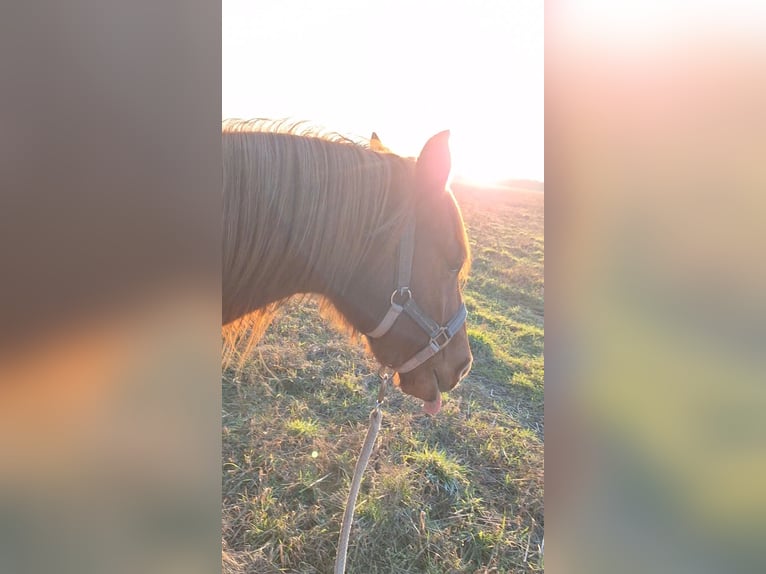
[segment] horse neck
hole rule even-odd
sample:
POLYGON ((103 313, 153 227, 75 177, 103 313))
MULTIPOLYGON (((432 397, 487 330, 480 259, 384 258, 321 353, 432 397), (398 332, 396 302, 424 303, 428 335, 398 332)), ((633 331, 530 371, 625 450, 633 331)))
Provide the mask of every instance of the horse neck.
POLYGON ((387 305, 388 301, 370 301, 371 294, 379 290, 382 285, 394 284, 399 241, 408 215, 413 208, 408 194, 409 186, 410 165, 399 157, 391 156, 391 174, 390 183, 386 191, 386 211, 358 237, 352 240, 365 245, 358 250, 354 260, 338 253, 337 264, 328 282, 326 274, 320 271, 311 290, 329 300, 346 322, 359 331, 364 332, 372 329, 383 307, 387 305))
MULTIPOLYGON (((244 193, 225 200, 225 220, 229 226, 224 239, 224 322, 300 293, 316 293, 333 302, 342 314, 356 327, 354 294, 358 291, 353 282, 370 275, 371 265, 380 264, 378 253, 391 251, 392 232, 397 226, 405 199, 404 184, 411 173, 409 163, 395 156, 381 156, 347 146, 331 150, 327 147, 338 144, 300 141, 296 145, 313 147, 292 158, 292 147, 280 149, 287 155, 275 180, 265 183, 259 180, 238 182, 236 189, 243 189, 244 193)), ((258 155, 251 150, 250 162, 261 162, 250 167, 252 173, 274 173, 273 154, 258 155)))
POLYGON ((331 286, 321 292, 332 304, 346 322, 359 332, 368 332, 373 330, 388 307, 390 294, 396 287, 396 273, 399 257, 398 248, 408 217, 412 208, 405 199, 400 198, 396 210, 396 214, 392 216, 385 226, 379 230, 366 255, 359 265, 347 268, 348 280, 340 284, 342 288, 331 286))

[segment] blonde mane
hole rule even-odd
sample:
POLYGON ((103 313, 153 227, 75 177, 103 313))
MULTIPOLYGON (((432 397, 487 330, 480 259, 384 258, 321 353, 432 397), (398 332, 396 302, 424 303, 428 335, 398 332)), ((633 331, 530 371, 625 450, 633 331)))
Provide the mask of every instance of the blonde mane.
POLYGON ((222 131, 223 175, 223 233, 224 321, 228 312, 239 317, 224 328, 224 367, 238 354, 240 366, 254 344, 258 341, 285 299, 259 305, 259 296, 288 280, 306 285, 321 285, 336 293, 345 293, 354 272, 370 254, 371 241, 382 234, 397 243, 406 214, 412 209, 410 184, 415 163, 393 154, 372 152, 367 143, 295 122, 260 120, 225 120, 222 131), (303 262, 297 270, 295 261, 303 262), (240 317, 242 309, 249 312, 240 317))

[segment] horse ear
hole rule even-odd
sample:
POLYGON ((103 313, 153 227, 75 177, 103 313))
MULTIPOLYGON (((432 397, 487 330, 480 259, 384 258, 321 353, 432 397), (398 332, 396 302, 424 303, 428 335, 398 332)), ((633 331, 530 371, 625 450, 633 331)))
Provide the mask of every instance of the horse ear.
POLYGON ((434 190, 443 191, 447 182, 451 168, 451 156, 449 148, 449 144, 450 130, 445 130, 431 137, 424 146, 417 160, 417 176, 427 189, 434 190))
POLYGON ((372 132, 372 135, 370 139, 370 149, 377 152, 390 153, 389 149, 383 145, 376 132, 372 132))

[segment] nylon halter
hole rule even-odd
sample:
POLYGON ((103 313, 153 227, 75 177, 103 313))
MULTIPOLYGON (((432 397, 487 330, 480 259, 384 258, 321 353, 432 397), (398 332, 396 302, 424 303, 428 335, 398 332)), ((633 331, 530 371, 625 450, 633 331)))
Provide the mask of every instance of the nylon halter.
POLYGON ((379 338, 386 334, 393 326, 398 317, 403 313, 409 316, 429 337, 428 344, 399 366, 389 366, 395 371, 402 373, 410 372, 444 349, 466 320, 467 314, 466 306, 462 302, 456 313, 445 325, 441 325, 432 319, 417 305, 409 285, 411 277, 414 256, 415 220, 412 216, 407 224, 399 246, 399 259, 397 273, 397 287, 391 295, 390 306, 385 315, 376 328, 365 334, 371 338, 379 338))

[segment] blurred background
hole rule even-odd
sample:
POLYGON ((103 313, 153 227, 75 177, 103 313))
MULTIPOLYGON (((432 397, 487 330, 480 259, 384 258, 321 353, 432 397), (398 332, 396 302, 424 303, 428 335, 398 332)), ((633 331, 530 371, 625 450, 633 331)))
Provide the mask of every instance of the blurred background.
POLYGON ((3 87, 0 102, 0 572, 211 572, 220 567, 220 5, 197 2, 133 3, 77 1, 45 6, 15 4, 0 16, 0 67, 3 87))
POLYGON ((546 304, 546 478, 547 566, 554 572, 757 572, 766 566, 761 546, 766 532, 766 429, 763 416, 766 406, 764 269, 763 260, 766 175, 764 164, 766 116, 763 112, 766 51, 760 39, 766 12, 758 3, 613 3, 595 2, 552 2, 546 5, 546 265, 548 289, 546 304))

